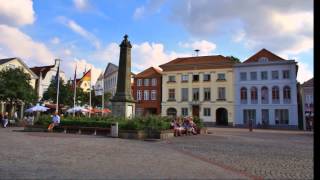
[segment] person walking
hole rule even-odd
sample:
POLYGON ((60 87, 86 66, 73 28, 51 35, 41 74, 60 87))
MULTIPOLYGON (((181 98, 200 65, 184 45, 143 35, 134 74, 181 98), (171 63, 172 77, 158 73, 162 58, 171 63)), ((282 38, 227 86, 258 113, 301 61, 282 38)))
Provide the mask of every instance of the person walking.
POLYGON ((8 112, 5 112, 5 113, 3 117, 3 127, 6 128, 7 128, 8 122, 9 122, 8 117, 8 112))
POLYGON ((54 127, 59 125, 60 123, 60 115, 59 117, 58 112, 55 112, 53 117, 52 118, 52 123, 49 125, 48 130, 50 132, 52 132, 54 127))

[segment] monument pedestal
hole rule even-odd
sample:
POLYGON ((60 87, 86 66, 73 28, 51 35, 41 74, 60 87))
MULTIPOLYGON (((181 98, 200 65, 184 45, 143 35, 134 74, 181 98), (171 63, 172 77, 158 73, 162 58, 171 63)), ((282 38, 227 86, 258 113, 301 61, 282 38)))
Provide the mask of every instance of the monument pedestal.
POLYGON ((130 119, 135 116, 135 103, 133 102, 112 102, 112 114, 117 117, 124 117, 130 119))

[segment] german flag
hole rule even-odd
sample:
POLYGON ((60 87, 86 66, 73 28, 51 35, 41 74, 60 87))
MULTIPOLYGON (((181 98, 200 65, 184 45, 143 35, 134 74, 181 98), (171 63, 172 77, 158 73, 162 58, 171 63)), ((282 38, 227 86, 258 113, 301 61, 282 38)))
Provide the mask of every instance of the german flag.
POLYGON ((85 73, 81 79, 81 81, 91 81, 91 69, 85 73))

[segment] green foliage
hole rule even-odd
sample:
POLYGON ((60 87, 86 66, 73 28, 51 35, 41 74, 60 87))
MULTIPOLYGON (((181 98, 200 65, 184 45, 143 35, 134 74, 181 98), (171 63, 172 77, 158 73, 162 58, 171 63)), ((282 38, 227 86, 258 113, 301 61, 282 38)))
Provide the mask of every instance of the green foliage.
MULTIPOLYGON (((60 79, 59 84, 59 104, 69 105, 69 106, 73 105, 73 91, 72 87, 70 83, 66 84, 65 85, 62 79, 60 79)), ((53 101, 53 103, 56 103, 57 89, 56 85, 55 80, 52 80, 46 92, 44 93, 43 98, 44 100, 53 101)))
POLYGON ((204 127, 203 120, 196 116, 194 118, 193 116, 193 121, 197 126, 199 128, 203 128, 204 127))
MULTIPOLYGON (((59 123, 63 126, 72 126, 95 127, 110 127, 111 123, 118 122, 119 129, 124 130, 141 130, 150 131, 148 130, 157 131, 166 130, 170 128, 170 119, 169 119, 165 117, 156 116, 136 117, 132 119, 128 119, 117 117, 107 116, 109 117, 75 117, 69 116, 67 117, 61 117, 61 123, 59 123)), ((36 123, 38 125, 43 125, 48 126, 51 121, 51 116, 46 115, 42 115, 36 123)))
POLYGON ((237 63, 241 63, 240 59, 236 57, 232 56, 226 56, 229 58, 233 61, 237 63))
POLYGON ((8 69, 4 69, 0 71, 0 100, 13 102, 22 101, 26 102, 27 103, 34 103, 37 99, 35 90, 33 88, 30 84, 31 77, 20 68, 10 68, 8 69))

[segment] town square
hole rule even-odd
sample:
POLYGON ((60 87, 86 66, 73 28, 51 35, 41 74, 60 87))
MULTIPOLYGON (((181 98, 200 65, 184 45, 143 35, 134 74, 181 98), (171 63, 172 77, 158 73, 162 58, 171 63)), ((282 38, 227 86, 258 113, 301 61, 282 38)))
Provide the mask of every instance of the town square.
POLYGON ((189 1, 146 0, 140 1, 101 1, 87 0, 49 1, 27 0, 4 0, 0 5, 0 91, 0 179, 314 179, 314 101, 313 54, 313 2, 297 0, 266 1, 217 1, 213 0, 189 1), (229 9, 228 13, 220 9, 229 9))

